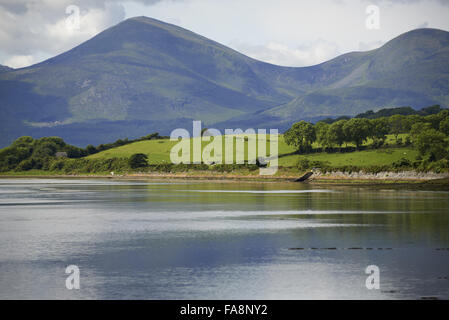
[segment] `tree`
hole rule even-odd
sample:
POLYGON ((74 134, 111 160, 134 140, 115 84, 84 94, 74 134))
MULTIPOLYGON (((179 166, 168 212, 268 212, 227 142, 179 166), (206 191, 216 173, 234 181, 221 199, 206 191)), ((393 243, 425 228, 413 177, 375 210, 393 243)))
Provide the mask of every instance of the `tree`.
POLYGON ((341 149, 341 145, 345 142, 345 135, 343 129, 344 126, 347 121, 348 120, 340 120, 336 122, 335 122, 331 125, 330 126, 327 132, 327 142, 331 145, 337 144, 341 149))
POLYGON ((447 153, 446 149, 447 145, 447 141, 445 139, 446 136, 442 133, 432 128, 424 130, 421 130, 417 133, 413 133, 413 143, 416 148, 421 156, 430 155, 430 159, 436 160, 441 159, 445 157, 447 153))
POLYGON ((34 140, 32 137, 28 136, 24 136, 17 138, 11 145, 11 147, 29 147, 33 144, 34 140))
POLYGON ((61 151, 66 148, 66 144, 62 138, 56 137, 44 137, 34 141, 33 146, 33 156, 36 158, 42 158, 54 156, 56 152, 61 151))
POLYGON ((406 132, 410 132, 411 128, 414 124, 421 123, 423 123, 424 119, 422 116, 418 115, 408 115, 410 116, 406 116, 405 121, 404 127, 406 132))
POLYGON ((330 125, 324 122, 321 121, 315 124, 316 139, 319 144, 324 148, 332 147, 332 143, 328 140, 329 137, 327 133, 329 129, 330 125))
POLYGON ((365 119, 354 118, 344 123, 343 129, 346 139, 344 140, 354 142, 358 149, 368 137, 371 131, 371 124, 369 120, 365 119))
POLYGON ((433 114, 424 117, 424 121, 431 124, 433 129, 438 130, 441 119, 438 114, 433 114))
POLYGON ((284 137, 286 144, 290 145, 295 147, 297 151, 302 152, 310 151, 312 147, 312 143, 316 140, 316 133, 314 128, 312 124, 304 121, 299 122, 294 124, 290 129, 285 132, 284 137))
POLYGON ((411 136, 414 141, 420 133, 421 135, 421 132, 426 131, 432 129, 432 128, 431 124, 427 123, 417 123, 411 126, 410 135, 411 136))
POLYGON ((395 137, 395 138, 397 144, 399 140, 398 138, 399 134, 404 133, 405 129, 405 117, 401 115, 394 115, 389 118, 391 132, 395 137))
POLYGON ((133 169, 140 168, 148 166, 148 161, 147 163, 148 156, 144 154, 140 153, 135 153, 137 154, 134 154, 130 157, 128 162, 130 167, 133 169))
POLYGON ((67 156, 70 158, 78 158, 83 157, 89 154, 85 149, 82 149, 75 146, 70 145, 66 145, 66 146, 64 149, 65 152, 67 152, 67 156))
POLYGON ((449 135, 449 117, 447 117, 441 121, 439 125, 439 130, 446 135, 449 135))
POLYGON ((390 129, 388 121, 386 118, 379 118, 371 120, 371 131, 369 137, 371 137, 373 141, 373 145, 375 149, 376 148, 380 147, 384 144, 386 139, 386 135, 389 133, 390 129))
POLYGON ((91 144, 90 144, 89 145, 88 144, 86 148, 86 152, 88 155, 92 154, 97 153, 97 149, 91 144))
POLYGON ((28 158, 30 159, 26 159, 20 162, 16 168, 17 171, 27 171, 33 169, 35 165, 35 160, 32 158, 28 158))

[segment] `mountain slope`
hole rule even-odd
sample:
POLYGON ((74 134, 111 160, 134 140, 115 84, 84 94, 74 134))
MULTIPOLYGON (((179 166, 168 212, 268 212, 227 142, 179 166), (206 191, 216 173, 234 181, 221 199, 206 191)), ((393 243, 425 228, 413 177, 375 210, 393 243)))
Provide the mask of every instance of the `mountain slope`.
MULTIPOLYGON (((234 125, 249 125, 254 122, 269 126, 276 125, 281 128, 286 128, 296 119, 314 119, 331 116, 352 115, 371 109, 379 109, 384 107, 410 106, 417 108, 438 104, 445 106, 449 106, 449 32, 433 29, 418 29, 406 33, 392 40, 380 48, 367 52, 356 52, 343 55, 325 63, 309 68, 309 82, 304 84, 310 89, 305 94, 300 94, 289 102, 261 112, 255 112, 248 123, 248 116, 234 118, 226 122, 234 125)), ((296 72, 302 74, 305 68, 298 68, 296 72)))
POLYGON ((179 27, 145 17, 136 17, 119 23, 69 51, 31 67, 0 73, 0 145, 4 146, 20 135, 59 135, 72 144, 85 145, 89 143, 97 144, 125 137, 131 138, 156 131, 166 134, 176 127, 191 127, 191 119, 202 120, 208 126, 231 127, 235 125, 283 127, 298 119, 358 113, 387 106, 410 105, 416 108, 432 104, 449 105, 449 33, 441 30, 423 29, 406 33, 376 50, 346 54, 320 65, 302 68, 281 67, 257 61, 209 39, 179 27))
POLYGON ((126 135, 134 136, 151 131, 159 130, 163 132, 171 131, 183 119, 200 119, 209 124, 288 101, 294 97, 277 91, 272 85, 254 73, 251 64, 262 64, 226 47, 184 29, 149 18, 140 17, 127 20, 103 32, 75 48, 45 62, 0 76, 0 107, 5 116, 1 119, 2 133, 0 144, 4 145, 19 135, 27 134, 40 135, 54 134, 63 136, 70 142, 78 144, 89 143, 86 139, 73 136, 80 128, 92 127, 96 134, 91 137, 92 143, 99 143, 126 135), (116 131, 99 133, 104 126, 109 127, 118 121, 125 121, 119 125, 121 132, 116 131), (123 130, 123 126, 135 126, 138 121, 142 130, 123 130), (147 122, 146 129, 143 128, 142 120, 147 122))
MULTIPOLYGON (((242 110, 256 110, 264 107, 276 105, 282 97, 266 83, 255 75, 247 64, 248 58, 214 42, 183 29, 146 18, 133 18, 125 21, 101 33, 92 39, 65 53, 29 68, 22 69, 9 76, 7 80, 18 80, 33 84, 33 91, 47 93, 51 91, 54 96, 65 98, 70 116, 64 119, 58 117, 53 120, 73 122, 95 119, 122 120, 140 119, 138 120, 171 119, 187 116, 211 118, 211 120, 221 119, 238 114, 242 110)), ((46 121, 46 115, 32 120, 39 121, 46 121)))
POLYGON ((0 66, 0 73, 11 71, 13 70, 13 69, 7 66, 1 65, 0 66))

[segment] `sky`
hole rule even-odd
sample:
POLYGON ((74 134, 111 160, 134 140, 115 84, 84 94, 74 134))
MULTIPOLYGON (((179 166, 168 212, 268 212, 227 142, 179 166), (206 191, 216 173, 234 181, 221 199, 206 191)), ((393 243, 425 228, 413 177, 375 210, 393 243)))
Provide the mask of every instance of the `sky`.
POLYGON ((449 31, 449 0, 253 0, 51 0, 0 0, 0 64, 16 68, 32 65, 64 52, 89 39, 100 32, 128 18, 143 15, 178 25, 221 43, 256 59, 284 66, 309 66, 329 60, 341 54, 353 51, 365 51, 377 48, 402 33, 418 28, 436 28, 449 31))

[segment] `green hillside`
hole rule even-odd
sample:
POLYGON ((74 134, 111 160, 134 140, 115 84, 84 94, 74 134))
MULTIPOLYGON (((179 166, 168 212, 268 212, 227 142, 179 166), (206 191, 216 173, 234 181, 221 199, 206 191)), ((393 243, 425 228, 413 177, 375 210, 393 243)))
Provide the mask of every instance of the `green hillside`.
MULTIPOLYGON (((304 157, 312 161, 327 161, 332 167, 339 167, 347 165, 360 166, 383 165, 390 165, 394 162, 404 158, 414 162, 418 154, 416 150, 409 148, 393 148, 374 150, 368 150, 344 153, 313 153, 305 155, 291 154, 295 151, 293 147, 289 146, 285 143, 282 134, 279 139, 279 166, 291 167, 296 166, 298 159, 304 157)), ((162 140, 156 140, 142 141, 103 151, 86 157, 88 159, 101 159, 128 158, 137 153, 142 153, 148 155, 148 164, 165 164, 170 163, 170 150, 177 142, 166 139, 162 140)), ((386 142, 393 145, 394 137, 390 134, 386 142)), ((247 161, 247 142, 245 142, 245 158, 247 161)), ((369 139, 364 146, 369 146, 371 142, 369 139)), ((209 142, 202 142, 203 149, 209 142)), ((404 139, 406 135, 402 134, 400 137, 404 139)), ((316 142, 314 148, 320 147, 316 142)), ((353 146, 351 143, 347 146, 353 146)), ((235 142, 234 144, 234 152, 235 150, 235 142)))
POLYGON ((149 157, 147 161, 152 164, 170 163, 170 149, 177 143, 166 139, 162 140, 156 140, 142 141, 103 151, 86 157, 88 159, 101 159, 124 158, 128 158, 132 155, 137 153, 141 153, 145 154, 149 157))

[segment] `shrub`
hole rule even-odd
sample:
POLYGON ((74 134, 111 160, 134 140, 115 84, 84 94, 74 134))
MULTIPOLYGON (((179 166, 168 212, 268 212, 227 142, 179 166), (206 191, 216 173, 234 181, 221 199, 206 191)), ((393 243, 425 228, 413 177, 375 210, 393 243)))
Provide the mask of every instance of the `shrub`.
POLYGON ((34 159, 30 158, 22 161, 17 165, 16 170, 19 171, 26 171, 30 170, 34 168, 34 163, 35 165, 34 159))
POLYGON ((133 154, 129 159, 129 166, 133 169, 145 167, 149 166, 148 165, 148 161, 147 163, 148 156, 144 154, 140 153, 135 153, 137 154, 133 154))
POLYGON ((64 160, 56 160, 51 163, 49 169, 50 167, 50 171, 59 171, 63 169, 64 167, 64 160))
POLYGON ((449 172, 449 161, 445 159, 442 159, 437 161, 429 163, 426 169, 428 169, 425 171, 432 171, 437 173, 448 172, 449 172))
POLYGON ((301 157, 298 160, 296 165, 299 170, 306 170, 310 168, 311 168, 311 163, 307 158, 301 157))
POLYGON ((393 162, 392 166, 396 169, 406 167, 410 167, 412 166, 411 162, 407 159, 405 158, 401 158, 400 160, 393 162))
POLYGON ((410 136, 408 135, 405 139, 404 146, 410 146, 412 143, 410 136))

